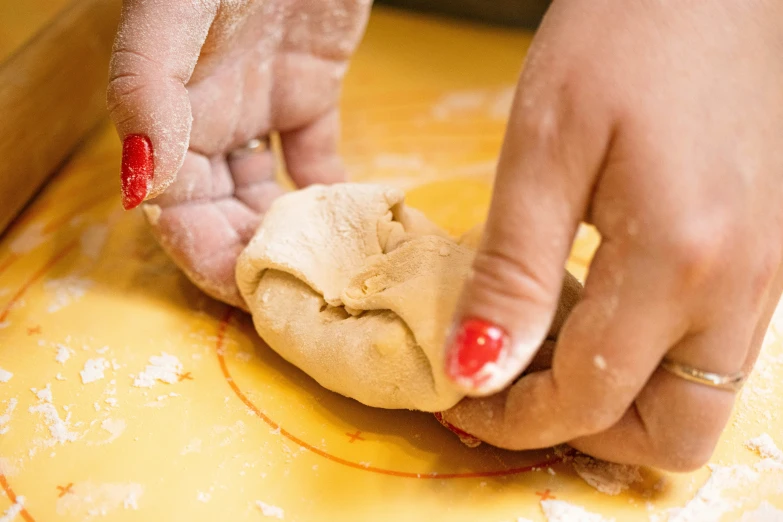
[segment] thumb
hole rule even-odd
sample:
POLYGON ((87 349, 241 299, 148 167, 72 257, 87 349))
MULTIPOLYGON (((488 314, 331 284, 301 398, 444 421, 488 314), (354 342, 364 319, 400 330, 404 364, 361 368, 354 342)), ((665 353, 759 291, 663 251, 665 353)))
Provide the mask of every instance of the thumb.
MULTIPOLYGON (((452 380, 470 396, 488 395, 504 389, 523 371, 545 339, 555 316, 565 273, 564 269, 578 224, 584 215, 593 184, 609 139, 609 128, 598 121, 578 117, 578 110, 563 110, 563 107, 575 107, 575 101, 557 98, 575 89, 548 89, 532 88, 527 84, 538 81, 535 72, 527 81, 523 78, 515 100, 498 166, 496 183, 484 234, 458 305, 452 330, 446 348, 446 371, 452 380), (543 93, 544 99, 529 104, 529 91, 543 93), (520 101, 527 94, 527 104, 520 101)), ((551 85, 551 74, 544 80, 551 85)))
POLYGON ((127 209, 133 208, 146 199, 160 194, 173 180, 183 161, 188 147, 192 118, 189 97, 185 85, 189 80, 217 9, 217 0, 194 2, 186 0, 171 0, 163 2, 152 2, 141 0, 125 0, 110 63, 110 77, 107 95, 109 113, 123 142, 122 178, 123 206, 127 209))

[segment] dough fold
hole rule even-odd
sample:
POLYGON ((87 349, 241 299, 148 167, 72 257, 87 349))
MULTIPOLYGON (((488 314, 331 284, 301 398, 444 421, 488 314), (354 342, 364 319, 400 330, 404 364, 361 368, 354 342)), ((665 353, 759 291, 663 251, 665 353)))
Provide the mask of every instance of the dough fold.
MULTIPOLYGON (((449 382, 444 372, 443 347, 463 281, 470 270, 477 233, 467 234, 461 243, 449 237, 419 212, 404 206, 404 194, 397 189, 367 184, 343 184, 328 186, 314 186, 282 196, 272 204, 256 234, 238 259, 236 271, 237 285, 253 317, 256 330, 272 349, 327 388, 373 407, 441 411, 454 406, 464 395, 449 382)), ((556 332, 579 295, 580 285, 569 273, 552 330, 556 332)))

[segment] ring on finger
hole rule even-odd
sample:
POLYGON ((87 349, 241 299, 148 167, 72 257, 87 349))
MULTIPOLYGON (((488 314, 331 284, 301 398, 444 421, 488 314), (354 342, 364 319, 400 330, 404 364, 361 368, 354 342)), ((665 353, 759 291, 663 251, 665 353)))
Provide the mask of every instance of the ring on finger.
POLYGON ((270 141, 269 137, 263 137, 261 138, 254 138, 248 141, 245 145, 230 152, 228 157, 231 159, 237 159, 256 153, 264 152, 270 149, 270 141))
POLYGON ((746 378, 745 373, 740 371, 732 374, 722 374, 704 371, 688 365, 668 359, 664 359, 659 366, 674 376, 696 383, 715 388, 736 392, 740 390, 746 378))

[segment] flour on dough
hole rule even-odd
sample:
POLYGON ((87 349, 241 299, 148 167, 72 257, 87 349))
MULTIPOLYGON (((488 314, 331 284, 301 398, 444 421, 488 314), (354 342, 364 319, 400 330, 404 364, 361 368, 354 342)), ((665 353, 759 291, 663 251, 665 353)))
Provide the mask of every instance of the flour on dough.
MULTIPOLYGON (((373 407, 441 411, 454 406, 463 396, 445 376, 443 346, 462 285, 470 269, 479 230, 458 241, 450 237, 419 212, 404 206, 404 194, 399 190, 378 185, 344 184, 328 186, 314 186, 282 196, 273 203, 258 231, 239 258, 236 270, 237 285, 251 313, 257 331, 272 349, 327 388, 373 407)), ((569 274, 552 330, 556 331, 579 296, 579 284, 569 274)))

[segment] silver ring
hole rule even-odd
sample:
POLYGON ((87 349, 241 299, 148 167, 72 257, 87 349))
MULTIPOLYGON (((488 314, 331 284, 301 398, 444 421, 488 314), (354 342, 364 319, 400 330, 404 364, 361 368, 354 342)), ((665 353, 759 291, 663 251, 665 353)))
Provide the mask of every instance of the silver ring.
POLYGON ((726 375, 710 372, 703 371, 691 366, 677 362, 665 358, 660 364, 661 368, 676 376, 692 382, 715 388, 736 392, 740 390, 745 380, 746 376, 744 372, 737 372, 733 374, 726 375))
POLYGON ((262 138, 254 138, 247 142, 244 146, 234 150, 229 153, 229 159, 238 159, 254 153, 264 152, 270 149, 270 141, 268 137, 262 138))

